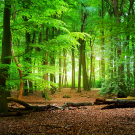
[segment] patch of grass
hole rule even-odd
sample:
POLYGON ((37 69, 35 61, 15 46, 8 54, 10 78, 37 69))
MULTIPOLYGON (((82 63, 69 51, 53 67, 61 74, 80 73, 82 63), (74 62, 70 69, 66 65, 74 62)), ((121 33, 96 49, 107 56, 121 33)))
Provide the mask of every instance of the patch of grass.
POLYGON ((65 98, 71 98, 71 96, 70 95, 66 95, 66 94, 62 97, 65 98))

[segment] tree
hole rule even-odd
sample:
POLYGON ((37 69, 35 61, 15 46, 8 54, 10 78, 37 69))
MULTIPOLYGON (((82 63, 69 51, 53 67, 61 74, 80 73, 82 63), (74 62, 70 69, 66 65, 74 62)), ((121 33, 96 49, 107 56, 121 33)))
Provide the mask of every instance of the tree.
POLYGON ((75 89, 75 57, 74 50, 75 50, 73 46, 72 51, 72 89, 75 89))
MULTIPOLYGON (((124 67, 123 63, 120 64, 118 64, 118 70, 119 84, 119 94, 118 92, 119 97, 125 97, 125 93, 124 95, 126 88, 124 81, 124 67)), ((114 11, 114 15, 116 19, 116 25, 119 25, 120 21, 120 16, 122 15, 123 7, 123 6, 125 2, 125 0, 122 0, 121 5, 120 3, 120 7, 119 9, 118 0, 111 0, 114 11)), ((116 43, 117 49, 117 53, 118 59, 120 59, 121 51, 121 50, 120 35, 116 37, 117 45, 116 43)))
POLYGON ((6 86, 6 80, 8 77, 8 72, 9 66, 11 62, 11 39, 12 41, 11 37, 10 24, 10 20, 11 6, 11 2, 13 2, 9 0, 5 0, 4 14, 3 23, 3 34, 2 49, 1 64, 5 64, 3 65, 1 65, 0 70, 0 81, 1 79, 0 84, 0 113, 4 113, 4 114, 8 113, 7 103, 6 86))
POLYGON ((101 41, 102 39, 101 52, 102 50, 101 62, 102 76, 103 83, 105 80, 105 65, 104 52, 104 41, 105 43, 104 39, 105 41, 104 36, 104 26, 103 22, 104 16, 104 4, 103 0, 102 1, 102 5, 101 3, 102 7, 101 13, 102 19, 102 29, 101 30, 102 36, 101 41))
MULTIPOLYGON (((82 91, 81 90, 80 86, 81 88, 81 64, 83 68, 83 86, 84 90, 89 90, 90 86, 89 88, 88 77, 86 69, 86 65, 85 52, 85 48, 86 44, 85 40, 80 38, 79 40, 80 46, 79 50, 80 54, 79 59, 79 70, 78 85, 78 92, 82 91)), ((87 11, 84 12, 83 8, 85 8, 85 7, 84 3, 80 4, 82 5, 81 14, 82 17, 81 22, 82 20, 81 29, 82 34, 84 31, 85 24, 87 20, 87 15, 88 17, 87 11)))

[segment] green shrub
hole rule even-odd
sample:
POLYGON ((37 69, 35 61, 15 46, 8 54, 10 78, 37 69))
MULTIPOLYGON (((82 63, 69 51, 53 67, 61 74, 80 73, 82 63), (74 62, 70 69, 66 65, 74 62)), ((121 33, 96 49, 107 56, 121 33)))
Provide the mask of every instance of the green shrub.
POLYGON ((94 86, 96 88, 101 88, 101 80, 96 80, 94 86))
POLYGON ((114 81, 110 79, 107 80, 106 79, 104 83, 102 83, 102 88, 100 90, 100 95, 103 96, 107 96, 113 94, 117 94, 119 91, 120 90, 118 85, 118 81, 115 81, 114 79, 114 81))
POLYGON ((70 95, 66 95, 66 94, 62 97, 65 98, 71 98, 71 96, 70 95))

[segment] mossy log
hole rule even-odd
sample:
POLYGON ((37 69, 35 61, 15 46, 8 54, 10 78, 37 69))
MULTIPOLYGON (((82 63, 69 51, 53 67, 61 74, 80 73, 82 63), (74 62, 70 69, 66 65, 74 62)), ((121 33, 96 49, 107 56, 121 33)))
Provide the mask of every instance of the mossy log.
POLYGON ((125 105, 131 104, 135 104, 135 99, 133 98, 134 99, 130 98, 121 98, 109 99, 105 99, 97 98, 95 102, 94 101, 94 105, 108 104, 124 104, 122 105, 126 104, 125 105))
POLYGON ((49 105, 43 106, 32 106, 30 105, 26 102, 22 100, 15 98, 11 97, 7 97, 7 101, 12 101, 19 104, 24 106, 26 108, 18 108, 8 107, 8 114, 0 114, 0 117, 16 116, 21 116, 25 114, 28 114, 32 112, 44 111, 51 110, 55 110, 60 109, 58 107, 49 105))
POLYGON ((107 104, 111 104, 116 103, 116 101, 112 99, 109 100, 105 99, 97 98, 94 103, 94 105, 98 105, 107 104))
POLYGON ((21 116, 25 114, 28 114, 32 112, 43 111, 52 110, 65 109, 65 108, 70 106, 74 107, 87 106, 92 106, 92 103, 88 102, 78 103, 67 102, 67 103, 59 107, 54 106, 50 105, 42 106, 32 106, 30 105, 26 102, 16 98, 11 97, 7 97, 7 101, 12 101, 19 104, 24 106, 26 108, 18 108, 8 107, 8 112, 9 110, 8 114, 0 114, 0 117, 15 116, 21 116))
POLYGON ((106 109, 121 108, 126 108, 130 107, 131 108, 135 107, 135 99, 133 98, 122 98, 108 99, 101 99, 100 98, 96 99, 96 101, 94 103, 94 105, 100 105, 107 104, 110 106, 106 106, 101 109, 106 109))
POLYGON ((87 106, 92 106, 92 103, 88 102, 76 103, 68 102, 58 108, 63 109, 67 108, 65 107, 70 107, 70 106, 74 107, 87 106))
POLYGON ((7 97, 7 101, 13 101, 22 105, 27 109, 29 110, 33 109, 32 106, 31 106, 26 102, 22 100, 15 98, 11 97, 7 97))

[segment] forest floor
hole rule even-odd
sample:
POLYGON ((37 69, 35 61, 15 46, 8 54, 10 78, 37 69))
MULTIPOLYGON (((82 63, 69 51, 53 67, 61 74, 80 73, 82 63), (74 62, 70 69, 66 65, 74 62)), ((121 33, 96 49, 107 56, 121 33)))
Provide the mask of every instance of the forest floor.
MULTIPOLYGON (((103 105, 96 105, 92 106, 89 106, 83 107, 79 109, 75 107, 71 107, 75 110, 64 109, 66 110, 56 110, 36 112, 32 112, 32 113, 21 116, 4 117, 0 117, 0 134, 3 135, 135 135, 135 108, 120 108, 101 110, 101 108, 105 106, 103 105)), ((90 92, 82 91, 81 93, 77 93, 77 88, 76 90, 72 90, 69 88, 64 88, 61 92, 57 92, 53 95, 50 94, 50 97, 52 100, 45 101, 44 98, 41 98, 41 92, 35 92, 27 97, 25 96, 21 99, 27 102, 31 105, 40 105, 57 104, 58 107, 66 103, 67 102, 72 102, 76 103, 83 102, 89 102, 93 103, 94 102, 96 98, 100 97, 99 93, 98 95, 98 90, 91 90, 90 92), (62 98, 64 94, 72 96, 70 97, 72 98, 62 98)), ((13 91, 12 94, 13 97, 17 97, 17 91, 13 91)))

